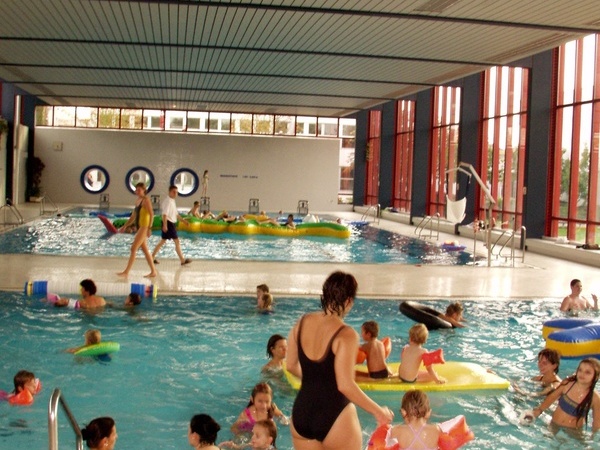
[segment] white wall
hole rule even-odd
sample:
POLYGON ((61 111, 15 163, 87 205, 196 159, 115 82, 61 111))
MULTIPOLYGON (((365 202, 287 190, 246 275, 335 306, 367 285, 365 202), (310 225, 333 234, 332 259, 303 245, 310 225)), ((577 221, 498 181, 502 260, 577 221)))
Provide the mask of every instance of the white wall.
MULTIPOLYGON (((111 205, 132 205, 135 196, 126 190, 125 177, 128 171, 135 166, 145 166, 154 173, 155 184, 151 194, 166 195, 172 173, 179 168, 192 168, 201 179, 204 170, 209 170, 210 179, 208 191, 212 210, 247 211, 249 198, 260 198, 260 208, 271 212, 281 210, 291 212, 296 211, 298 200, 308 200, 311 211, 331 211, 348 208, 337 204, 340 140, 332 139, 222 135, 203 135, 161 132, 42 128, 35 128, 35 155, 41 158, 46 167, 42 176, 42 189, 56 203, 98 204, 100 194, 89 194, 81 187, 80 178, 83 168, 93 164, 103 166, 109 173, 111 183, 105 192, 110 194, 111 205)), ((200 188, 193 196, 178 199, 178 207, 185 208, 200 197, 200 188)))

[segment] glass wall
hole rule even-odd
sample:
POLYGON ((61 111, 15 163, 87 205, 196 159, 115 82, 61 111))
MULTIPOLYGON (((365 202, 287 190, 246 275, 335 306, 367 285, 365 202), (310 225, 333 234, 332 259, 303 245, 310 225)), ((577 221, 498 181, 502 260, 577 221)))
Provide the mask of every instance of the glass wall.
POLYGON ((381 136, 381 124, 382 112, 377 110, 370 110, 368 118, 368 130, 365 156, 366 160, 365 200, 364 205, 376 205, 379 200, 379 178, 380 158, 381 136))
POLYGON ((397 102, 396 111, 395 143, 394 162, 393 187, 392 191, 393 197, 393 207, 403 212, 410 212, 411 202, 412 174, 413 161, 414 139, 415 111, 415 101, 402 100, 397 102))
POLYGON ((600 243, 600 237, 598 232, 600 208, 600 200, 598 196, 599 179, 600 115, 600 35, 590 35, 584 38, 567 43, 558 49, 555 131, 551 168, 551 209, 547 233, 552 237, 565 237, 569 240, 587 244, 600 243))
POLYGON ((430 155, 430 181, 428 195, 428 214, 433 215, 438 213, 445 218, 446 193, 454 200, 457 193, 457 172, 446 173, 447 170, 458 166, 458 138, 459 134, 461 89, 456 87, 449 87, 439 86, 434 89, 433 125, 430 155))
MULTIPOLYGON (((480 175, 496 202, 492 209, 492 216, 497 225, 518 230, 522 224, 525 164, 526 135, 528 115, 528 81, 529 73, 527 69, 507 67, 494 67, 484 72, 484 100, 480 157, 480 175)), ((484 219, 485 197, 481 191, 478 203, 479 219, 484 219)))

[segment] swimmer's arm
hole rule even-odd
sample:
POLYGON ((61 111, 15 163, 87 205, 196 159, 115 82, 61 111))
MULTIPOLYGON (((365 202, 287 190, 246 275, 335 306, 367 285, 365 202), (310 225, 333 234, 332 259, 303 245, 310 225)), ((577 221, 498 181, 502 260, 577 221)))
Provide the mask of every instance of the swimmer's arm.
POLYGON ((273 405, 273 416, 278 419, 281 424, 284 425, 289 425, 289 420, 279 408, 274 404, 273 405))
POLYGON ((244 409, 240 414, 230 429, 232 433, 237 434, 241 433, 242 432, 239 428, 240 424, 246 421, 247 419, 246 413, 244 409))
POLYGON ((462 328, 466 326, 464 325, 458 321, 457 321, 451 317, 441 313, 440 318, 450 323, 453 327, 458 328, 462 328))
POLYGON ((560 311, 567 312, 569 309, 570 301, 570 297, 568 296, 563 299, 563 300, 560 307, 560 311))
POLYGON ((296 341, 298 322, 294 327, 293 327, 288 336, 288 347, 286 355, 286 360, 285 362, 287 370, 294 375, 302 379, 302 373, 298 357, 297 346, 298 348, 297 339, 296 341))
POLYGON ((444 379, 439 377, 433 368, 433 365, 428 365, 430 366, 425 366, 427 371, 433 380, 438 384, 443 384, 447 381, 444 379))
POLYGON ((536 418, 540 416, 542 412, 552 405, 559 398, 562 393, 564 387, 562 388, 558 388, 548 395, 539 407, 533 409, 533 413, 536 418))
POLYGON ((600 429, 600 395, 598 392, 594 392, 591 407, 593 411, 592 432, 594 433, 600 429))
POLYGON ((598 306, 598 297, 594 294, 592 294, 592 298, 594 302, 593 307, 592 305, 591 309, 598 311, 599 307, 598 306))
POLYGON ((69 299, 67 298, 60 297, 54 304, 55 307, 64 307, 68 305, 69 301, 69 299))

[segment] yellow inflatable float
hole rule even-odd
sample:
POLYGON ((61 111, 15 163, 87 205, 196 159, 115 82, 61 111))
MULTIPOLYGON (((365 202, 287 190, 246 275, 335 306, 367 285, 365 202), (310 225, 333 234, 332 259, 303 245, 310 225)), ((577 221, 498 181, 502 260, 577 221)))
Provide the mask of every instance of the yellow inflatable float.
MULTIPOLYGON (((350 237, 351 233, 348 227, 344 225, 330 222, 302 223, 296 224, 296 228, 292 229, 287 227, 270 223, 260 223, 262 216, 256 216, 246 215, 243 221, 226 222, 222 220, 204 219, 199 219, 195 217, 184 216, 189 223, 178 222, 177 227, 178 231, 183 231, 193 233, 204 233, 211 234, 230 233, 244 235, 267 235, 285 237, 318 236, 345 239, 350 237)), ((153 225, 153 230, 160 230, 162 225, 161 216, 155 215, 153 225)), ((127 218, 120 218, 113 221, 114 227, 118 229, 126 222, 127 218)))
MULTIPOLYGON (((510 382, 493 373, 488 372, 485 368, 475 363, 446 361, 446 363, 435 366, 436 373, 447 380, 445 384, 438 384, 434 382, 420 383, 404 383, 397 376, 384 379, 358 379, 357 384, 364 391, 404 391, 418 389, 425 391, 451 391, 474 390, 508 389, 510 382)), ((302 381, 290 373, 284 368, 284 372, 287 380, 294 389, 299 389, 302 381)), ((388 363, 391 372, 397 373, 400 363, 388 363)), ((367 375, 367 365, 356 365, 355 369, 367 375)))

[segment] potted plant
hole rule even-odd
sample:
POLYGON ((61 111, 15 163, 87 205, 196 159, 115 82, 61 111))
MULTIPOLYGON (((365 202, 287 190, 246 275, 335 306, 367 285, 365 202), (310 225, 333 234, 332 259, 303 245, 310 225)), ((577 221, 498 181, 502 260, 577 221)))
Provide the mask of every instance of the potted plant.
POLYGON ((28 168, 29 188, 28 193, 30 202, 41 202, 41 181, 42 173, 45 167, 45 165, 39 157, 33 156, 35 157, 28 158, 28 168))

